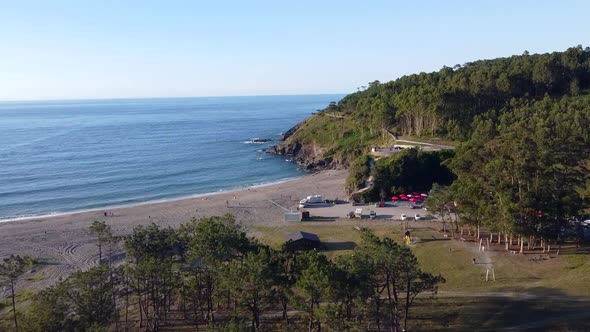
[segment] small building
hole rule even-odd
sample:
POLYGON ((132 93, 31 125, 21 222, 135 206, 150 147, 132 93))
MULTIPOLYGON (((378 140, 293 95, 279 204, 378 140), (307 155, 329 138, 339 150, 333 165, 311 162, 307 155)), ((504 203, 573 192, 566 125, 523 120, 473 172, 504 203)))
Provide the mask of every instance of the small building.
POLYGON ((302 213, 300 212, 289 212, 285 213, 285 221, 289 222, 293 222, 298 221, 296 222, 302 221, 302 213))
POLYGON ((285 242, 285 246, 287 250, 294 251, 310 250, 319 248, 321 244, 319 237, 315 234, 304 232, 299 231, 294 233, 293 233, 286 237, 285 242))

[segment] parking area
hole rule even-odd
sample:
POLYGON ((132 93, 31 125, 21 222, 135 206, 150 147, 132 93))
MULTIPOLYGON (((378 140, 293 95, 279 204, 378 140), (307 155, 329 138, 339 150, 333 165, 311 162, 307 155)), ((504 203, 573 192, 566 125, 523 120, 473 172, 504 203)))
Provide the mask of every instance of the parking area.
POLYGON ((375 211, 377 219, 401 220, 402 213, 404 214, 409 218, 413 219, 416 214, 418 214, 425 220, 434 220, 435 218, 427 211, 421 208, 419 209, 414 209, 407 205, 409 203, 398 203, 394 206, 377 207, 373 204, 357 205, 353 206, 350 202, 346 204, 341 204, 307 207, 304 209, 309 211, 311 217, 334 218, 349 218, 348 215, 350 212, 354 212, 358 209, 362 209, 363 218, 369 218, 370 211, 375 211))

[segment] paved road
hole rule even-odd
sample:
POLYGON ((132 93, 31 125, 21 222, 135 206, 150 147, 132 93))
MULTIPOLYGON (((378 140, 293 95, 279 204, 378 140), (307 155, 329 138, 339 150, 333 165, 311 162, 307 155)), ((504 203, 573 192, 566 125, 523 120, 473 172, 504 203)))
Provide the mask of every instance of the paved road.
POLYGON ((397 203, 397 206, 393 207, 377 207, 368 204, 364 205, 354 206, 350 203, 347 204, 343 204, 327 205, 311 207, 306 207, 305 210, 309 211, 311 216, 314 216, 328 218, 347 218, 347 214, 351 211, 354 211, 360 207, 363 211, 363 216, 367 219, 370 211, 375 211, 377 214, 377 219, 384 220, 400 220, 401 214, 405 214, 412 219, 416 214, 419 214, 427 220, 432 220, 435 218, 429 215, 428 211, 421 209, 413 209, 407 205, 410 203, 397 203))

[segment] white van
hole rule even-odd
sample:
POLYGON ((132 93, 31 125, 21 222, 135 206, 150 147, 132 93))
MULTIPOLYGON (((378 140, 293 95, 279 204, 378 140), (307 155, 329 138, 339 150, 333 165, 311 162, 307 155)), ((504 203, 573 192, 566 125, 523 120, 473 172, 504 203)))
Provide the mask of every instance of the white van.
POLYGON ((355 211, 355 217, 361 219, 362 219, 362 215, 363 209, 361 208, 357 208, 355 211))

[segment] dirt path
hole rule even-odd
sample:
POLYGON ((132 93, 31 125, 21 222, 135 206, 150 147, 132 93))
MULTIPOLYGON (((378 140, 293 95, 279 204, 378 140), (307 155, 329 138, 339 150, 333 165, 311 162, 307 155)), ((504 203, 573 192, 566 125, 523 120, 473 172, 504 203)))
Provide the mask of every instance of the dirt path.
POLYGON ((590 297, 574 297, 566 295, 561 295, 539 294, 523 292, 507 291, 482 292, 474 291, 464 292, 456 291, 439 291, 436 296, 443 297, 454 297, 493 298, 500 298, 524 300, 541 300, 560 301, 564 301, 586 303, 590 303, 590 297))

